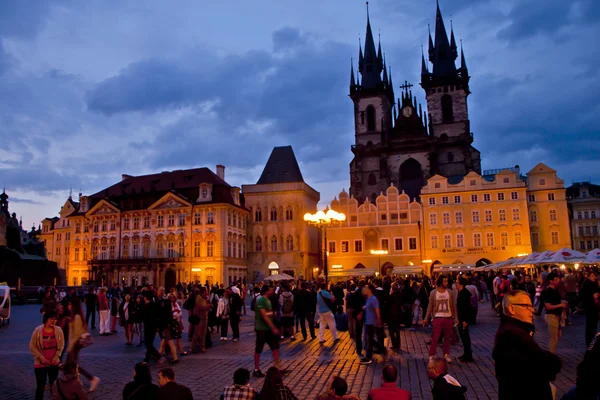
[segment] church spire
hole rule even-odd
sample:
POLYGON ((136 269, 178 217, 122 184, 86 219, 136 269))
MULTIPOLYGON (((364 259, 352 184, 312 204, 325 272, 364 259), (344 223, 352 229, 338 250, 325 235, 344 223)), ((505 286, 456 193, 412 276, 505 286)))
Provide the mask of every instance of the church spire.
POLYGON ((359 53, 358 68, 358 72, 362 74, 363 72, 363 68, 364 59, 363 55, 361 41, 359 36, 359 53))
POLYGON ((388 81, 387 67, 386 66, 385 60, 382 61, 383 67, 383 77, 382 79, 384 84, 388 85, 389 82, 388 81))
POLYGON ((430 74, 429 73, 426 61, 425 60, 423 50, 423 46, 422 49, 422 57, 421 74, 422 76, 426 75, 430 74))
POLYGON ((353 65, 353 60, 351 57, 351 69, 350 86, 350 90, 351 92, 355 89, 356 85, 355 81, 353 65))
POLYGON ((378 62, 380 66, 380 70, 379 73, 384 67, 384 63, 382 55, 381 44, 380 33, 379 35, 378 51, 377 56, 378 62))
POLYGON ((456 42, 455 37, 453 30, 452 19, 451 21, 451 41, 450 46, 452 54, 454 60, 456 60, 456 59, 458 55, 456 42))
POLYGON ((465 59, 463 47, 462 40, 461 41, 461 67, 460 67, 468 76, 468 70, 465 59))
POLYGON ((436 17, 435 37, 433 61, 433 75, 438 76, 446 76, 451 77, 456 74, 456 68, 454 62, 455 58, 453 54, 452 50, 445 27, 438 0, 437 4, 436 17))
POLYGON ((362 78, 362 88, 376 88, 381 82, 381 72, 382 66, 379 61, 375 47, 370 21, 368 7, 368 1, 367 4, 367 23, 364 56, 361 70, 362 78))

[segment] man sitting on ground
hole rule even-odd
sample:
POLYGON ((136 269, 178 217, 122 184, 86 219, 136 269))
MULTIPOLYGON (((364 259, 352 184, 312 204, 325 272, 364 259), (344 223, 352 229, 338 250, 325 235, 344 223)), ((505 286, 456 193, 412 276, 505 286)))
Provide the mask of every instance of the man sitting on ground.
POLYGON ((390 364, 383 367, 382 374, 381 387, 373 389, 369 392, 368 400, 410 400, 411 398, 410 392, 396 387, 396 381, 398 377, 398 371, 396 367, 390 364))
POLYGON ((348 386, 345 380, 338 376, 339 377, 334 377, 329 391, 318 396, 318 400, 360 400, 357 396, 351 395, 345 395, 348 390, 348 386))
POLYGON ((464 400, 467 388, 462 386, 456 379, 447 373, 448 368, 447 365, 447 361, 443 358, 435 357, 429 362, 428 369, 428 377, 434 381, 434 384, 432 390, 433 400, 464 400))
POLYGON ((248 383, 250 378, 250 373, 247 369, 241 368, 236 370, 233 377, 233 385, 224 388, 223 392, 220 398, 222 400, 236 400, 240 399, 249 400, 254 400, 258 398, 258 392, 248 383))
POLYGON ((193 396, 191 391, 188 387, 179 384, 175 382, 175 376, 173 368, 164 368, 159 371, 158 376, 159 386, 160 386, 158 398, 160 400, 193 400, 193 396))

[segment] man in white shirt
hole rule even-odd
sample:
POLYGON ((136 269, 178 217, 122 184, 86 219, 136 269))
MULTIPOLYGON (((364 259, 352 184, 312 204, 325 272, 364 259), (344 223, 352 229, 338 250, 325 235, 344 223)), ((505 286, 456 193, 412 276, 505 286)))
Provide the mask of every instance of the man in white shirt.
POLYGON ((451 363, 452 359, 449 354, 450 350, 450 341, 452 336, 453 326, 458 324, 458 320, 455 297, 452 291, 448 289, 448 277, 442 274, 437 278, 436 285, 436 290, 431 291, 429 302, 425 319, 421 322, 425 327, 431 317, 432 321, 433 329, 429 352, 430 360, 432 360, 436 354, 439 338, 443 335, 443 351, 446 362, 451 363))

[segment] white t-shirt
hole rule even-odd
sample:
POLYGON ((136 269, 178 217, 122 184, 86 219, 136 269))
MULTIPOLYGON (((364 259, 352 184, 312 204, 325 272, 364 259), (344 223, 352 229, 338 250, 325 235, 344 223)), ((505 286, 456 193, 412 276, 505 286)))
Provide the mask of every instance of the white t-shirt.
POLYGON ((444 291, 443 293, 436 290, 436 303, 437 307, 434 311, 434 317, 441 318, 453 317, 450 309, 450 295, 448 290, 444 291))

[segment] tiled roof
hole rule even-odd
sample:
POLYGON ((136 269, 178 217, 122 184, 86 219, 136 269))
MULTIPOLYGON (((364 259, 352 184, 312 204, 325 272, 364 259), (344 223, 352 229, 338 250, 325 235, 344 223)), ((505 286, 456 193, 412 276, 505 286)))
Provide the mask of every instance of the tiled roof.
MULTIPOLYGON (((172 192, 194 204, 199 196, 199 186, 204 183, 212 184, 212 200, 209 204, 220 203, 234 204, 230 185, 220 178, 207 167, 194 169, 180 170, 140 176, 125 176, 124 180, 98 192, 90 196, 89 210, 102 199, 106 199, 114 204, 122 211, 148 208, 167 193, 172 192)), ((240 194, 240 202, 243 207, 243 198, 240 194)))
POLYGON ((302 175, 293 150, 291 146, 285 146, 274 148, 261 175, 257 183, 258 184, 292 183, 297 182, 304 182, 302 175))

